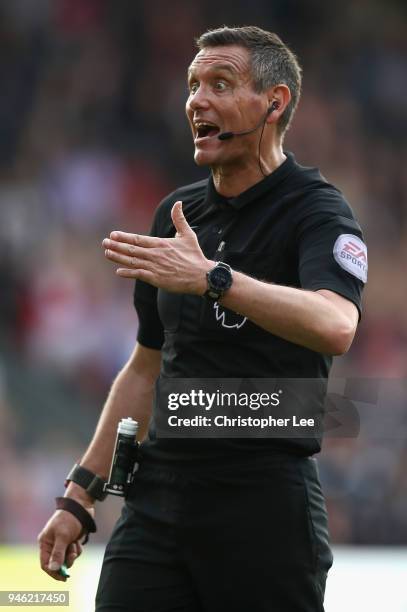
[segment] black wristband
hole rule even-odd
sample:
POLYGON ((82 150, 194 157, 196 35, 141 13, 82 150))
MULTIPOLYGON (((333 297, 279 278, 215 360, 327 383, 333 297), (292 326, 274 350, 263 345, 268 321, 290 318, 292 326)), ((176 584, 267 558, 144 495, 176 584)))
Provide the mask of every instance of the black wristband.
POLYGON ((106 498, 107 494, 104 492, 105 480, 104 480, 86 468, 78 464, 75 464, 65 479, 65 487, 67 487, 70 481, 74 482, 86 490, 89 495, 93 498, 102 501, 106 498))
POLYGON ((65 497, 55 497, 56 504, 56 508, 68 511, 76 517, 81 523, 83 528, 86 532, 85 538, 81 544, 86 544, 89 538, 89 533, 94 533, 97 531, 96 524, 92 517, 89 513, 80 503, 75 500, 71 498, 65 497))

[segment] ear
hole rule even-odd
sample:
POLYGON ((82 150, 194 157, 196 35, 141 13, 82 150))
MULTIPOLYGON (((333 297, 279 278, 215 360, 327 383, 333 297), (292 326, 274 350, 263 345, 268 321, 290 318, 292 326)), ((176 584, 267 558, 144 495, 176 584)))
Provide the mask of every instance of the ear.
POLYGON ((274 111, 270 113, 266 120, 268 124, 277 123, 279 119, 284 112, 291 100, 291 94, 290 90, 288 86, 284 84, 279 84, 269 89, 267 92, 269 103, 269 108, 274 104, 275 108, 276 107, 274 111))

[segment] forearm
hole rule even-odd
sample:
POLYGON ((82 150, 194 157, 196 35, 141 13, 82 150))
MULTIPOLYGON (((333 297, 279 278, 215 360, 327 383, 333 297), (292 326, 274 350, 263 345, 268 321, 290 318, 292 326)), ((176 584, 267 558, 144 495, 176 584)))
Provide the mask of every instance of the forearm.
MULTIPOLYGON (((140 427, 138 437, 140 441, 146 434, 151 414, 154 384, 159 368, 159 352, 151 350, 138 346, 131 359, 119 373, 114 382, 109 393, 93 437, 87 449, 80 462, 83 466, 107 480, 109 473, 116 435, 118 422, 123 418, 130 417, 138 421, 140 427)), ((67 494, 90 501, 89 497, 81 487, 71 482, 67 489, 67 494)))
POLYGON ((220 301, 223 306, 241 314, 259 326, 284 339, 321 353, 334 354, 344 352, 352 330, 348 319, 333 303, 317 292, 266 283, 252 278, 238 272, 234 272, 232 287, 220 301))
POLYGON ((109 473, 111 461, 117 430, 118 423, 122 418, 131 417, 139 423, 138 440, 144 439, 151 413, 153 390, 152 384, 143 377, 134 372, 131 365, 127 364, 120 372, 113 383, 91 442, 81 460, 81 465, 96 473, 102 477, 107 478, 109 473))

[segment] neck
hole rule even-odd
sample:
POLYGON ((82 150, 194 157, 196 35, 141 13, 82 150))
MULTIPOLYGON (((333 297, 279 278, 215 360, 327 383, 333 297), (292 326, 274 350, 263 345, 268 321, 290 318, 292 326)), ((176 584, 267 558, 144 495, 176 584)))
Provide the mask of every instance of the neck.
POLYGON ((253 158, 243 163, 236 161, 228 165, 217 166, 211 168, 215 188, 218 193, 226 197, 235 197, 242 193, 257 183, 264 179, 265 175, 269 175, 285 161, 286 157, 283 152, 281 144, 271 147, 266 156, 260 156, 260 163, 263 173, 260 170, 258 158, 253 158))

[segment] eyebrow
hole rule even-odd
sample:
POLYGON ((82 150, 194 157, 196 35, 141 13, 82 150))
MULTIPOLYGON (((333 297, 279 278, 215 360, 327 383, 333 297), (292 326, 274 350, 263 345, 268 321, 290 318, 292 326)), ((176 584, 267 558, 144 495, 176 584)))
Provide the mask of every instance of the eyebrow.
MULTIPOLYGON (((231 73, 232 75, 236 75, 237 71, 232 67, 228 64, 224 64, 218 63, 219 64, 214 64, 208 68, 210 69, 208 70, 215 71, 227 71, 231 73)), ((188 78, 190 78, 193 73, 193 67, 192 69, 191 66, 188 69, 188 78)))

